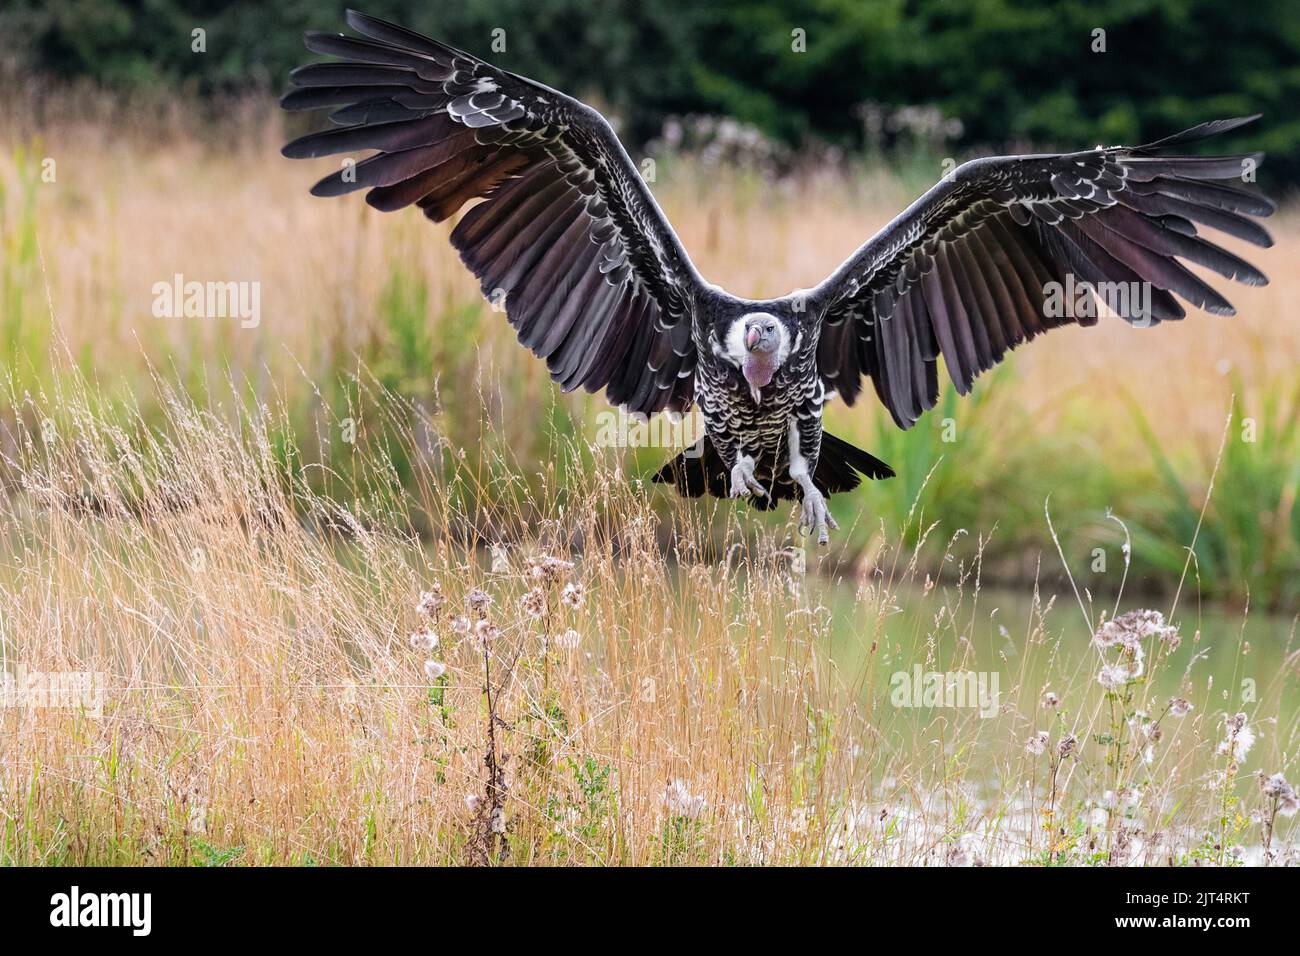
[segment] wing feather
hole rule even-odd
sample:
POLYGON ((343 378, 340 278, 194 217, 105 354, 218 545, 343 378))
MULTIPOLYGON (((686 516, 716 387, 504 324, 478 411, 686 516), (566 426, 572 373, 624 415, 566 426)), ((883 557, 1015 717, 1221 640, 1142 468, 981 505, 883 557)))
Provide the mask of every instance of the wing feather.
POLYGON ((284 146, 284 156, 306 158, 375 151, 322 179, 312 190, 315 195, 336 196, 367 188, 367 202, 383 212, 417 204, 432 221, 446 220, 477 200, 451 231, 450 240, 493 302, 504 292, 506 313, 521 342, 547 361, 552 377, 564 388, 605 389, 608 400, 642 413, 686 407, 693 398, 694 352, 692 323, 682 321, 706 288, 647 187, 604 118, 576 100, 400 26, 350 11, 346 18, 359 37, 313 32, 303 40, 309 50, 340 59, 300 67, 289 76, 295 88, 281 100, 286 109, 337 107, 330 117, 339 127, 306 135, 284 146))
POLYGON ((817 359, 823 382, 851 404, 860 395, 862 375, 873 379, 877 394, 899 424, 907 427, 937 402, 936 358, 940 356, 958 393, 967 393, 976 377, 1025 340, 1064 324, 1095 325, 1100 309, 1054 311, 1062 287, 1083 289, 1084 302, 1100 303, 1135 325, 1182 319, 1186 313, 1178 298, 1215 314, 1233 315, 1233 306, 1213 286, 1183 265, 1188 262, 1247 285, 1266 285, 1266 276, 1249 262, 1201 235, 1201 228, 1213 229, 1265 248, 1273 241, 1254 218, 1269 216, 1276 207, 1269 199, 1230 182, 1259 163, 1259 154, 1215 156, 1168 155, 1167 149, 1235 129, 1253 118, 1210 122, 1145 146, 1100 148, 1079 153, 987 158, 966 163, 923 196, 840 266, 809 298, 822 323, 817 359))

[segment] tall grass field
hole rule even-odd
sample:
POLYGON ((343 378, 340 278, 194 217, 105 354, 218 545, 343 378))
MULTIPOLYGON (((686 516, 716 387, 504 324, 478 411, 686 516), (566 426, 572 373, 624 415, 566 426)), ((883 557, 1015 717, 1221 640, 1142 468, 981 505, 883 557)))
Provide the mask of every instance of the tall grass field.
MULTIPOLYGON (((177 108, 120 110, 111 124, 93 97, 0 99, 0 509, 0 863, 108 865, 558 864, 1295 865, 1300 749, 1300 516, 1299 219, 1288 205, 1269 224, 1276 246, 1254 256, 1272 284, 1231 290, 1235 319, 1193 314, 1155 329, 1062 329, 1026 347, 961 401, 952 391, 908 433, 868 402, 830 412, 830 429, 892 464, 900 475, 831 501, 841 529, 824 550, 795 534, 795 516, 711 500, 681 501, 647 480, 672 449, 601 440, 614 420, 600 396, 560 395, 454 255, 446 226, 307 195, 313 171, 278 156, 287 132, 268 103, 236 100, 215 127, 177 108), (255 283, 257 320, 160 311, 158 289, 178 280, 255 283), (75 701, 51 688, 36 707, 16 689, 56 674, 80 676, 75 701)), ((766 296, 813 285, 942 172, 846 164, 770 180, 691 155, 663 154, 652 187, 704 276, 743 295, 766 296)))

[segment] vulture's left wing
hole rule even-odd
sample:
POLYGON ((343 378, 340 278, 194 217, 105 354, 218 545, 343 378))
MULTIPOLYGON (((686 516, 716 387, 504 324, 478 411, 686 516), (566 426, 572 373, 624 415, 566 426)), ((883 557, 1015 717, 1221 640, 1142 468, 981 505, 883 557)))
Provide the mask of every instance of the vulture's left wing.
POLYGON ((897 424, 908 428, 938 400, 937 361, 940 355, 957 390, 965 395, 975 377, 998 362, 1008 350, 1044 331, 1066 324, 1096 324, 1096 298, 1134 325, 1184 318, 1186 314, 1175 296, 1215 314, 1232 315, 1233 307, 1213 288, 1185 267, 1180 259, 1253 286, 1268 283, 1261 271, 1198 234, 1202 225, 1266 248, 1272 239, 1252 218, 1273 213, 1271 201, 1237 185, 1259 160, 1259 156, 1193 157, 1164 154, 1166 149, 1239 127, 1255 117, 1207 123, 1147 146, 1102 148, 1076 153, 975 159, 958 167, 861 248, 809 296, 809 312, 824 317, 817 361, 824 383, 851 405, 867 375, 897 424))
POLYGON ((469 202, 484 198, 462 217, 449 238, 491 301, 503 303, 521 342, 547 361, 553 378, 565 388, 605 389, 610 402, 644 413, 684 408, 692 398, 695 354, 688 311, 702 280, 608 123, 599 114, 574 99, 390 23, 350 11, 346 20, 362 37, 312 32, 304 38, 309 50, 343 59, 299 68, 292 73, 293 90, 281 102, 286 109, 336 108, 330 118, 341 127, 305 136, 284 146, 283 154, 294 159, 376 150, 318 182, 311 192, 328 197, 368 188, 367 203, 386 212, 416 203, 435 222, 449 218, 469 202))

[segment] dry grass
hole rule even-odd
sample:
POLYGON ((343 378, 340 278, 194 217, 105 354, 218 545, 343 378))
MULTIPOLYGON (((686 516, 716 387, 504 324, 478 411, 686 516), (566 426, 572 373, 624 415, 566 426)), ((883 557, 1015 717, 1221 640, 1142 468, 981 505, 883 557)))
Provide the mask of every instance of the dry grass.
MULTIPOLYGON (((979 594, 978 567, 958 566, 937 583, 919 576, 906 552, 888 553, 863 578, 840 585, 802 570, 784 535, 746 546, 729 526, 730 551, 715 561, 696 508, 681 506, 672 517, 676 554, 662 554, 649 501, 608 462, 533 496, 521 489, 490 521, 512 545, 494 555, 468 529, 485 524, 455 502, 504 499, 463 491, 518 467, 445 449, 422 460, 415 493, 386 483, 383 469, 355 503, 319 498, 272 447, 273 414, 230 419, 166 394, 167 427, 149 430, 74 389, 28 403, 43 432, 20 434, 6 473, 19 487, 4 506, 0 575, 0 638, 9 670, 105 673, 103 715, 17 706, 3 711, 0 859, 18 863, 954 863, 1230 862, 1236 852, 1261 860, 1258 773, 1284 768, 1300 733, 1294 708, 1284 707, 1299 675, 1293 647, 1247 709, 1263 740, 1240 766, 1214 752, 1234 671, 1254 674, 1243 642, 1211 659, 1184 615, 1185 646, 1170 656, 1150 646, 1151 671, 1115 695, 1093 681, 1100 660, 1071 612, 1036 602, 1008 634, 979 594), (891 673, 924 670, 997 673, 1001 692, 991 717, 971 708, 901 707, 891 696, 891 673), (1192 717, 1165 718, 1149 764, 1139 756, 1147 739, 1125 719, 1141 711, 1158 718, 1171 690, 1195 703, 1192 717), (501 631, 487 646, 451 625, 475 586, 492 597, 486 618, 501 631), (538 584, 529 562, 549 555, 575 564, 541 583, 546 609, 540 620, 523 611, 520 599, 538 584), (447 601, 430 622, 415 609, 421 591, 438 589, 447 601), (412 648, 408 636, 431 626, 441 641, 431 655, 412 648), (410 532, 416 511, 437 530, 431 548, 410 532), (1048 755, 1026 754, 1027 737, 1048 729, 1048 755), (1051 761, 1060 738, 1080 739, 1069 759, 1051 761), (576 609, 559 598, 570 581, 584 592, 576 609), (488 753, 503 770, 499 793, 489 784, 488 753), (447 666, 443 677, 425 675, 426 656, 447 666), (490 826, 492 804, 501 804, 502 835, 490 826), (1131 808, 1107 794, 1139 791, 1131 808), (1049 688, 1062 703, 1043 707, 1049 688)), ((1272 859, 1292 860, 1290 820, 1279 817, 1272 859)))
MULTIPOLYGON (((757 533, 729 506, 672 504, 667 552, 651 497, 610 458, 528 430, 551 392, 544 373, 484 307, 437 226, 305 196, 308 170, 275 156, 279 124, 254 108, 219 153, 195 143, 184 117, 110 136, 73 114, 45 124, 35 155, 57 158, 58 181, 35 186, 42 286, 24 308, 48 321, 53 377, 10 385, 0 445, 0 644, 5 670, 104 672, 104 713, 10 706, 0 712, 0 861, 22 863, 1133 863, 1295 862, 1293 818, 1271 816, 1256 779, 1295 770, 1297 652, 1290 628, 1275 627, 1252 652, 1243 618, 1202 642, 1196 601, 1184 597, 1178 651, 1149 646, 1144 677, 1109 695, 1095 681, 1101 655, 1088 641, 1102 614, 1038 595, 1013 619, 981 593, 978 562, 946 560, 932 576, 897 541, 881 540, 859 572, 833 580, 779 523, 757 533), (471 309, 482 332, 468 355, 441 355, 439 369, 487 409, 475 442, 357 370, 352 395, 366 422, 354 447, 338 442, 339 406, 320 401, 327 448, 301 459, 288 407, 392 330, 374 317, 395 264, 432 282, 421 315, 439 343, 455 337, 454 318, 471 309), (148 318, 152 284, 173 275, 262 282, 262 326, 148 318), (985 719, 973 708, 895 707, 890 677, 917 664, 928 670, 998 674, 1000 705, 985 719), (1262 739, 1239 764, 1217 754, 1225 714, 1244 710, 1262 739), (451 626, 475 586, 492 596, 490 650, 451 626), (527 560, 550 555, 575 566, 544 588, 548 611, 535 620, 519 600, 536 585, 527 560), (1176 693, 1196 706, 1188 718, 1164 718, 1148 764, 1145 730, 1176 693), (448 602, 432 623, 415 610, 421 592, 438 587, 448 602), (409 635, 431 625, 441 641, 432 655, 411 648, 409 635), (210 388, 199 400, 166 385, 176 377, 210 388), (569 581, 586 595, 578 609, 558 600, 569 581), (1027 754, 1026 739, 1048 729, 1046 753, 1027 754), (1241 678, 1258 678, 1254 700, 1241 702, 1241 678), (1079 743, 1064 760, 1052 755, 1070 733, 1079 743), (423 669, 431 655, 448 669, 434 680, 423 669), (504 833, 493 832, 492 804, 503 807, 504 833)), ((1081 423, 1118 456, 1138 443, 1105 396, 1130 392, 1162 433, 1194 434, 1213 457, 1227 403, 1226 359, 1250 382, 1285 374, 1300 356, 1300 333, 1282 319, 1300 237, 1291 218, 1278 221, 1279 249, 1260 259, 1276 284, 1234 295, 1243 315, 1233 323, 1199 317, 1159 334, 1161 349, 1135 348, 1133 335, 1060 332, 1025 353, 1007 398, 1050 420, 1064 394, 1097 395, 1097 420, 1081 423)), ((705 275, 740 292, 767 295, 814 282, 909 197, 892 177, 811 180, 783 192, 678 171, 660 195, 705 275)), ((9 114, 0 125, 8 143, 26 140, 30 120, 9 114)), ((13 182, 19 162, 5 153, 0 175, 13 182)))

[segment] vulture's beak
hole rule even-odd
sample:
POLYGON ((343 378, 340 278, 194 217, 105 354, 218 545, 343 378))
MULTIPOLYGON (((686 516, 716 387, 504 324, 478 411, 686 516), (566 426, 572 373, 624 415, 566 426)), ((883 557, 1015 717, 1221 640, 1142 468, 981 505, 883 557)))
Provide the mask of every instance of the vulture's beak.
POLYGON ((755 347, 761 339, 761 331, 757 326, 751 325, 746 329, 745 346, 749 351, 753 351, 755 347))

